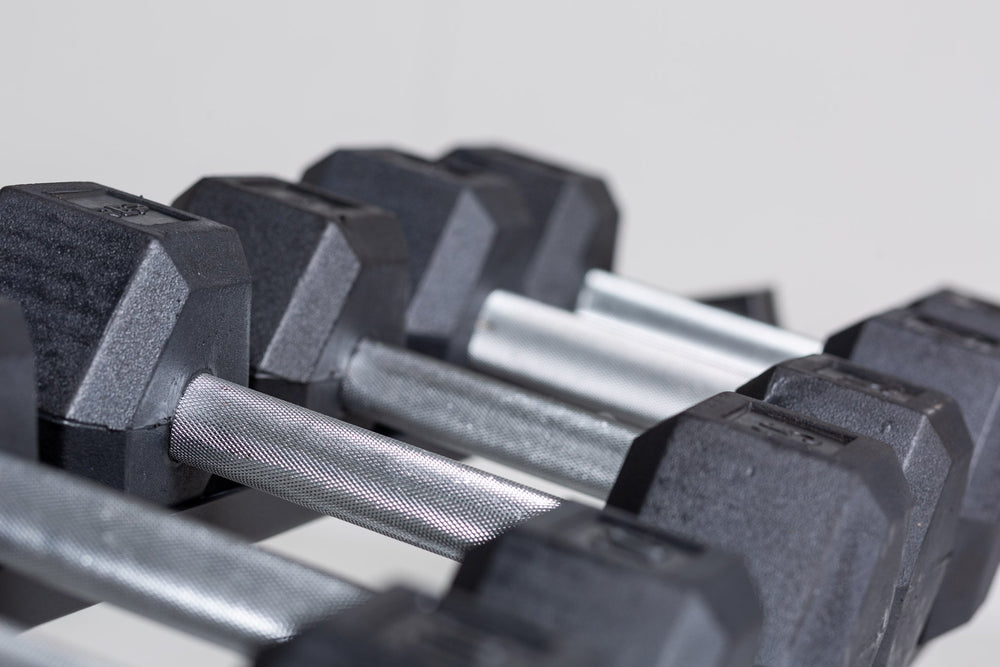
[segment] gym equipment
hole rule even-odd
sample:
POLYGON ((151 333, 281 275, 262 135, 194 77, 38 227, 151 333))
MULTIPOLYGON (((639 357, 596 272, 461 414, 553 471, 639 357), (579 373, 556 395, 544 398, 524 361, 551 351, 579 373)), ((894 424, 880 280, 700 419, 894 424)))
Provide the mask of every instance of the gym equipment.
MULTIPOLYGON (((343 410, 351 418, 361 417, 398 430, 416 440, 498 460, 606 499, 636 432, 599 421, 585 431, 573 428, 586 419, 548 401, 420 355, 376 342, 366 332, 373 331, 391 341, 401 339, 406 282, 392 218, 376 209, 337 198, 317 189, 261 177, 204 178, 180 196, 174 205, 234 227, 241 236, 256 290, 252 327, 251 373, 255 387, 324 412, 343 410), (313 336, 297 345, 287 339, 287 332, 311 331, 313 336), (342 365, 315 371, 316 360, 340 361, 342 365), (307 368, 309 373, 291 373, 288 369, 307 368), (300 252, 287 258, 281 254, 301 248, 300 252), (272 350, 281 351, 283 368, 272 350)), ((915 648, 952 547, 958 503, 965 488, 971 446, 956 406, 948 397, 867 373, 861 368, 827 359, 804 371, 811 379, 786 407, 878 439, 891 441, 918 506, 911 519, 897 593, 881 664, 906 664, 915 648), (892 387, 895 391, 869 391, 871 386, 892 387), (891 432, 883 426, 892 419, 891 432)))
MULTIPOLYGON (((973 451, 967 489, 963 500, 955 549, 947 574, 924 635, 925 641, 967 622, 982 603, 990 587, 1000 559, 1000 416, 993 407, 1000 394, 1000 317, 997 305, 944 289, 916 300, 910 307, 873 316, 827 339, 826 351, 906 381, 940 390, 955 397, 972 437, 973 451)), ((705 309, 690 301, 682 304, 660 300, 655 311, 666 314, 658 325, 667 326, 673 321, 684 322, 672 334, 686 337, 697 331, 708 331, 699 344, 735 357, 757 348, 769 329, 776 334, 769 343, 776 356, 795 357, 800 345, 783 346, 787 333, 748 320, 705 309)), ((616 292, 604 285, 599 296, 588 299, 589 308, 613 310, 619 318, 628 313, 644 313, 650 292, 616 292)), ((685 373, 700 385, 703 369, 693 359, 685 373)), ((633 322, 655 334, 652 321, 640 317, 633 322)), ((658 343, 668 348, 672 339, 664 338, 658 343)), ((627 377, 630 371, 624 366, 617 370, 627 377)), ((497 329, 484 330, 484 335, 493 335, 497 329)), ((808 341, 814 348, 822 345, 817 341, 808 341)))
MULTIPOLYGON (((609 258, 616 214, 601 182, 554 169, 568 192, 557 199, 573 203, 557 207, 552 216, 532 215, 522 195, 511 179, 487 173, 474 173, 392 150, 338 150, 307 169, 302 180, 339 196, 363 201, 394 213, 399 218, 410 253, 411 296, 405 317, 406 343, 409 348, 462 365, 475 361, 478 369, 510 379, 493 365, 478 362, 483 353, 475 349, 481 329, 496 320, 493 311, 508 298, 518 298, 534 305, 543 314, 558 319, 558 327, 546 329, 557 350, 535 350, 535 354, 557 357, 560 343, 592 347, 590 357, 560 356, 550 369, 545 363, 533 370, 542 377, 557 373, 557 381, 575 385, 576 394, 595 394, 589 404, 577 403, 592 411, 600 411, 604 392, 626 392, 640 410, 663 392, 664 379, 681 375, 695 349, 641 355, 648 362, 641 371, 617 387, 607 388, 601 373, 588 365, 596 354, 623 349, 623 336, 575 317, 559 308, 506 291, 525 289, 564 304, 573 300, 584 268, 609 258)), ((720 359, 718 374, 699 386, 678 382, 675 400, 687 406, 740 383, 741 375, 728 371, 720 359)), ((528 387, 558 397, 550 383, 542 381, 528 387)), ((629 410, 611 415, 627 421, 629 410)), ((535 345, 536 341, 523 337, 518 344, 535 345)))
POLYGON ((604 494, 616 477, 622 456, 638 433, 635 429, 403 348, 405 312, 409 289, 405 245, 398 221, 385 211, 333 196, 324 190, 265 177, 203 178, 174 201, 176 207, 234 228, 240 234, 254 286, 250 342, 250 384, 257 390, 329 415, 366 425, 376 423, 405 433, 410 441, 510 461, 535 474, 592 494, 604 494), (571 479, 564 474, 566 462, 580 456, 582 449, 589 466, 576 469, 571 479))
POLYGON ((179 491, 198 494, 197 480, 215 474, 454 558, 466 555, 456 586, 465 591, 477 579, 476 602, 533 623, 615 664, 655 664, 656 656, 697 655, 705 665, 748 665, 755 650, 759 613, 752 586, 737 558, 669 537, 614 511, 600 512, 567 502, 229 382, 211 371, 246 381, 250 280, 235 231, 216 223, 93 183, 61 183, 0 189, 0 292, 23 303, 38 359, 40 422, 50 430, 51 441, 42 440, 42 455, 141 493, 147 481, 158 500, 183 498, 179 491), (495 589, 483 584, 497 568, 509 568, 533 581, 511 605, 512 583, 495 589), (104 475, 99 467, 109 460, 119 474, 104 475), (688 641, 708 650, 687 649, 688 641), (103 455, 90 460, 91 447, 103 455))
MULTIPOLYGON (((501 667, 529 667, 540 664, 549 667, 594 666, 618 663, 573 647, 554 645, 551 639, 531 627, 474 606, 464 596, 453 593, 439 602, 409 590, 395 588, 351 610, 350 614, 340 614, 305 632, 294 640, 265 650, 255 663, 256 667, 300 667, 304 665, 351 665, 381 667, 436 667, 440 666, 501 667)), ((681 654, 661 656, 659 664, 680 665, 704 663, 699 655, 681 654)))
MULTIPOLYGON (((459 450, 515 463, 537 474, 539 459, 547 461, 544 472, 556 481, 606 497, 634 434, 627 433, 609 442, 591 435, 591 443, 576 444, 578 434, 560 425, 564 420, 552 409, 532 410, 529 416, 539 424, 531 431, 519 426, 525 406, 544 399, 523 396, 511 388, 479 389, 499 384, 416 354, 359 338, 374 330, 391 340, 401 338, 405 280, 398 258, 401 254, 388 215, 364 205, 343 200, 316 189, 261 177, 204 178, 180 196, 174 205, 234 227, 242 239, 256 290, 255 308, 267 309, 253 314, 251 339, 259 342, 251 353, 252 375, 258 388, 280 389, 300 400, 315 395, 326 401, 325 413, 334 407, 340 381, 339 408, 400 430, 422 442, 450 445, 464 439, 459 450), (272 349, 285 354, 285 367, 308 367, 318 359, 336 359, 331 350, 349 350, 343 366, 312 375, 320 390, 292 381, 273 362, 272 349), (279 331, 314 331, 311 344, 295 348, 279 335, 279 331), (384 291, 377 300, 371 287, 378 280, 384 291), (287 258, 281 255, 299 247, 305 249, 287 258), (260 361, 271 355, 270 366, 260 361), (325 326, 310 325, 320 319, 325 326), (388 279, 393 268, 397 279, 388 279), (281 381, 295 388, 283 389, 281 381)), ((951 547, 954 525, 952 507, 963 491, 968 460, 968 438, 961 426, 948 432, 944 444, 926 423, 938 410, 958 414, 950 400, 934 395, 924 413, 912 414, 919 427, 904 433, 897 449, 898 458, 910 467, 910 489, 921 492, 920 522, 935 521, 933 534, 917 524, 906 554, 907 565, 899 587, 900 610, 894 610, 885 647, 896 643, 913 648, 927 614, 910 614, 909 605, 930 605, 941 577, 931 576, 951 547), (911 571, 916 570, 918 584, 908 596, 911 571)), ((873 395, 864 408, 879 415, 896 405, 873 395)), ((896 411, 915 412, 907 406, 896 411)))
MULTIPOLYGON (((306 646, 317 662, 281 664, 331 664, 336 659, 361 653, 376 664, 587 665, 601 664, 535 629, 491 609, 480 607, 457 590, 443 604, 402 588, 375 595, 355 585, 260 550, 233 537, 58 471, 0 453, 0 563, 43 578, 94 600, 104 600, 251 655, 263 651, 256 664, 273 664, 274 654, 299 654, 306 646), (355 629, 377 623, 377 632, 362 633, 355 629)), ((7 395, 33 400, 35 390, 31 345, 18 305, 0 298, 0 373, 7 395)), ((36 641, 4 639, 17 633, 0 623, 0 658, 19 665, 77 664, 36 641)), ((3 441, 34 438, 35 416, 30 412, 5 412, 3 441)))

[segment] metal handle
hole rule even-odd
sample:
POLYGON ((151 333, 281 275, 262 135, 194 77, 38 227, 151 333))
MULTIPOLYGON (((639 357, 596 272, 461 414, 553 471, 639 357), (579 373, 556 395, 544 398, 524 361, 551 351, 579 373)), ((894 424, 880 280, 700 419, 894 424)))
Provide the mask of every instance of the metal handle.
POLYGON ((369 594, 356 586, 256 548, 246 542, 56 470, 4 455, 0 457, 0 563, 87 599, 102 600, 245 653, 252 653, 262 646, 288 639, 302 629, 362 601, 369 594))
POLYGON ((474 546, 488 542, 515 525, 558 506, 559 499, 415 447, 208 375, 199 375, 187 386, 177 410, 172 428, 170 457, 245 485, 456 560, 474 546))
POLYGON ((589 494, 605 498, 638 431, 616 422, 428 357, 375 342, 362 341, 349 363, 341 388, 341 401, 348 412, 396 428, 420 441, 447 446, 459 452, 493 459, 589 494))
POLYGON ((703 351, 728 356, 733 370, 742 369, 751 377, 782 360, 819 353, 823 344, 810 338, 643 285, 600 270, 591 270, 586 276, 577 300, 577 312, 583 317, 628 324, 668 337, 672 341, 680 341, 700 347, 703 351))
POLYGON ((746 376, 692 361, 688 357, 641 340, 624 340, 619 332, 594 322, 586 322, 576 315, 510 293, 496 291, 485 301, 469 346, 469 360, 473 366, 591 410, 608 413, 622 420, 640 427, 652 425, 716 393, 734 389, 746 376), (697 377, 690 376, 697 367, 697 377))

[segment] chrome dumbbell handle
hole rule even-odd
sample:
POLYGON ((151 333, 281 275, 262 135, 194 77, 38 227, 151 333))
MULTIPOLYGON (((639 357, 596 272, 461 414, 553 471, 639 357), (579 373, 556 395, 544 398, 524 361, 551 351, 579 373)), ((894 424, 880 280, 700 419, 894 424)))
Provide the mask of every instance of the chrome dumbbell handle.
POLYGON ((444 445, 456 451, 516 465, 519 469, 592 495, 605 495, 614 481, 626 453, 638 433, 636 429, 492 379, 428 357, 374 342, 362 342, 353 356, 342 383, 340 400, 348 412, 418 437, 420 444, 444 445))
POLYGON ((468 348, 470 363, 479 369, 596 412, 604 411, 621 420, 639 427, 647 427, 721 391, 730 391, 745 379, 745 375, 727 368, 708 357, 691 356, 687 351, 659 345, 655 336, 644 335, 644 339, 629 339, 614 328, 583 320, 573 313, 549 307, 511 293, 495 292, 485 302, 468 348))
POLYGON ((192 379, 181 398, 172 427, 170 454, 173 459, 453 559, 461 559, 470 548, 490 541, 519 523, 559 506, 559 499, 413 446, 205 374, 192 379))
POLYGON ((603 271, 593 270, 588 272, 578 296, 577 313, 585 318, 612 324, 628 324, 699 347, 707 352, 725 355, 734 369, 742 368, 750 377, 783 360, 820 353, 822 343, 808 337, 658 290, 603 271))
POLYGON ((42 465, 2 455, 0 459, 0 563, 89 600, 110 602, 128 610, 251 655, 261 647, 290 638, 304 628, 367 599, 369 593, 351 583, 326 575, 174 514, 42 465))

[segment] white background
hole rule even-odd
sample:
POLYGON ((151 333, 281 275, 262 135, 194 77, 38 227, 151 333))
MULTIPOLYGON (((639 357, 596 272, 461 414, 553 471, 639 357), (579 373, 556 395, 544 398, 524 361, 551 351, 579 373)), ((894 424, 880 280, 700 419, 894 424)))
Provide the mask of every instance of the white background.
MULTIPOLYGON (((203 174, 261 172, 293 177, 332 146, 391 144, 434 155, 458 141, 503 140, 595 168, 611 177, 624 212, 617 261, 621 273, 686 293, 769 283, 779 289, 785 322, 818 336, 861 315, 945 282, 1000 297, 996 268, 1000 206, 1000 100, 997 2, 855 1, 820 3, 768 0, 753 2, 447 2, 201 3, 7 3, 1 8, 0 183, 77 179, 94 181, 168 201, 203 174)), ((440 590, 450 566, 436 558, 338 528, 327 520, 277 540, 280 548, 373 583, 402 570, 440 590)), ((52 624, 41 632, 131 664, 226 664, 227 655, 100 609, 52 624)), ((933 646, 919 665, 988 665, 1000 642, 991 630, 1000 619, 998 599, 972 625, 933 646)))

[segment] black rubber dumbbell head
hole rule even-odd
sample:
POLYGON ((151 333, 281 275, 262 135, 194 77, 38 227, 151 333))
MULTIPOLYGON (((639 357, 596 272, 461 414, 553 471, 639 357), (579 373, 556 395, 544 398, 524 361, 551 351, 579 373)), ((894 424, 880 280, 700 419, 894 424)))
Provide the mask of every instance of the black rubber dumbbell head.
POLYGON ((463 595, 451 595, 440 602, 403 588, 394 588, 307 631, 289 642, 267 650, 255 662, 256 667, 299 667, 303 665, 363 665, 373 667, 526 667, 537 665, 547 667, 594 666, 606 664, 592 655, 568 645, 560 644, 531 626, 490 610, 485 610, 463 595))
POLYGON ((525 249, 530 246, 536 229, 518 191, 510 182, 496 176, 463 174, 403 152, 387 150, 337 150, 308 169, 302 180, 334 193, 367 202, 393 212, 400 220, 410 255, 411 298, 405 321, 410 348, 457 362, 465 360, 465 348, 484 298, 495 289, 517 289, 527 260, 525 249))
POLYGON ((879 373, 840 358, 827 355, 814 355, 781 363, 738 389, 741 393, 890 444, 902 466, 913 500, 893 609, 876 665, 906 665, 911 661, 951 556, 961 503, 965 491, 972 448, 971 441, 957 405, 949 396, 879 373))
POLYGON ((826 346, 827 352, 848 358, 855 362, 919 385, 932 387, 951 396, 959 406, 973 443, 972 461, 967 490, 963 500, 954 554, 925 633, 925 638, 934 637, 969 620, 986 596, 1000 560, 1000 487, 995 474, 1000 467, 1000 414, 994 407, 1000 398, 1000 339, 939 316, 910 309, 897 309, 868 319, 831 337, 826 346))
POLYGON ((188 379, 203 370, 240 383, 246 383, 250 279, 237 234, 222 225, 93 183, 58 183, 7 187, 0 191, 0 294, 22 304, 36 354, 42 458, 68 470, 162 503, 177 503, 199 493, 208 482, 208 474, 171 463, 166 453, 171 416, 188 379), (70 261, 50 262, 53 252, 70 261))
POLYGON ((38 459, 38 443, 36 431, 36 399, 34 361, 32 345, 21 309, 16 302, 0 298, 0 375, 4 380, 0 390, 0 427, 3 433, 0 439, 4 453, 34 460, 38 459))
POLYGON ((602 179, 532 156, 495 147, 464 147, 451 151, 440 160, 450 167, 480 173, 500 174, 512 180, 520 190, 537 225, 536 238, 531 248, 520 291, 526 296, 558 307, 571 308, 574 304, 585 274, 590 269, 611 270, 613 262, 619 214, 609 189, 602 179))
POLYGON ((392 214, 376 208, 334 196, 321 189, 264 177, 218 177, 202 179, 177 198, 173 205, 236 228, 245 249, 254 286, 250 350, 251 382, 258 390, 325 413, 340 414, 336 408, 341 374, 352 352, 362 337, 395 344, 405 343, 404 319, 409 291, 407 253, 400 226, 392 214))
POLYGON ((569 502, 519 526, 494 541, 468 553, 456 577, 453 588, 475 597, 480 603, 510 612, 556 634, 588 638, 588 646, 610 664, 749 665, 758 647, 760 612, 755 591, 743 568, 734 566, 735 558, 641 526, 625 514, 612 510, 603 512, 569 502))
POLYGON ((886 623, 898 570, 910 499, 896 456, 885 444, 738 394, 724 393, 707 400, 650 429, 635 440, 607 503, 636 513, 640 519, 690 539, 743 554, 761 598, 765 615, 764 633, 756 665, 838 665, 871 664, 886 623))

